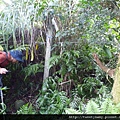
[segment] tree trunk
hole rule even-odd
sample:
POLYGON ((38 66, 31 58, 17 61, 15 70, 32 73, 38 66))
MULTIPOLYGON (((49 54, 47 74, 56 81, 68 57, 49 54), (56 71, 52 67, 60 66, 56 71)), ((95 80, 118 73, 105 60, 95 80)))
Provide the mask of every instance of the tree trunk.
POLYGON ((50 34, 48 35, 50 36, 46 35, 46 52, 45 59, 44 72, 44 77, 43 78, 44 80, 49 77, 49 61, 51 54, 51 44, 52 38, 48 37, 51 36, 50 33, 51 35, 51 31, 47 32, 50 34))
POLYGON ((119 67, 120 63, 120 55, 119 53, 118 61, 115 74, 114 79, 113 88, 112 89, 112 93, 111 91, 113 98, 113 102, 116 104, 120 103, 120 65, 119 67))
POLYGON ((52 18, 50 15, 50 13, 48 16, 45 24, 46 28, 46 52, 45 59, 44 72, 43 80, 44 80, 49 77, 49 61, 51 54, 51 45, 52 41, 53 31, 52 18))

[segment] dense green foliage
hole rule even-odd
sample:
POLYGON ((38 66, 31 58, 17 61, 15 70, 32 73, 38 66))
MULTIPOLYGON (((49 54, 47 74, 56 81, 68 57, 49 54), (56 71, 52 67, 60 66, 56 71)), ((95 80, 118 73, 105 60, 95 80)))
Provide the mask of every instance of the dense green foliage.
MULTIPOLYGON (((22 65, 12 65, 8 66, 8 69, 11 69, 11 73, 4 77, 5 84, 10 90, 3 91, 8 95, 5 101, 6 106, 2 109, 1 114, 6 113, 5 109, 9 109, 13 108, 14 104, 12 100, 23 99, 26 103, 25 105, 21 106, 19 110, 11 109, 17 114, 95 114, 99 113, 104 114, 115 114, 120 113, 119 104, 115 105, 112 101, 111 93, 110 92, 112 88, 113 80, 106 75, 95 63, 91 54, 95 53, 99 54, 101 61, 109 67, 114 68, 116 67, 117 55, 116 55, 119 51, 120 43, 120 18, 119 11, 120 4, 119 0, 115 1, 99 0, 69 0, 71 1, 63 0, 26 0, 15 1, 10 5, 6 5, 5 9, 0 12, 0 44, 6 51, 15 48, 19 49, 26 50, 26 55, 27 61, 22 65), (48 79, 43 80, 45 48, 46 28, 47 15, 51 15, 56 21, 57 25, 59 29, 57 31, 55 28, 52 45, 51 57, 49 61, 50 75, 48 79), (8 97, 12 92, 13 96, 8 97), (38 44, 38 48, 36 47, 38 44)), ((0 1, 1 5, 5 2, 0 1)))

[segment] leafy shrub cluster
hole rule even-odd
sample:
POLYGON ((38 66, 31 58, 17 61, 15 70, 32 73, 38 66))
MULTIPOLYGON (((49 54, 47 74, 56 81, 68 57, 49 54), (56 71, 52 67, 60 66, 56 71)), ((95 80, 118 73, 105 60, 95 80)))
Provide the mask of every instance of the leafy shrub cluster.
MULTIPOLYGON (((16 3, 11 6, 7 7, 7 9, 0 14, 1 21, 0 24, 1 28, 0 33, 1 44, 5 47, 5 49, 16 47, 23 49, 27 46, 30 46, 31 50, 31 62, 34 57, 33 51, 35 43, 43 41, 43 36, 37 39, 37 40, 33 38, 36 37, 32 28, 36 24, 44 28, 49 26, 44 26, 46 19, 46 15, 49 13, 56 17, 56 18, 61 23, 60 27, 62 28, 55 35, 55 42, 58 42, 52 46, 52 50, 53 50, 56 45, 57 50, 53 51, 52 52, 52 56, 49 62, 50 66, 50 73, 51 77, 43 81, 42 90, 39 85, 42 84, 40 77, 32 78, 38 73, 43 71, 43 65, 41 61, 41 63, 31 64, 24 68, 21 67, 22 71, 18 70, 18 66, 10 66, 12 69, 14 71, 5 78, 5 82, 12 85, 16 83, 14 86, 17 94, 17 98, 23 95, 25 96, 26 91, 28 92, 26 96, 35 97, 35 99, 29 98, 35 101, 34 102, 30 102, 22 106, 17 112, 17 114, 61 114, 65 113, 76 114, 84 113, 88 114, 99 113, 105 114, 112 113, 119 113, 119 105, 114 105, 109 97, 112 84, 111 80, 107 77, 104 72, 100 70, 98 66, 93 64, 94 62, 91 53, 95 52, 99 54, 101 60, 104 61, 107 66, 113 68, 116 66, 115 62, 117 57, 112 53, 119 50, 119 29, 120 25, 115 16, 118 15, 118 0, 116 2, 103 0, 103 1, 98 0, 90 1, 83 0, 79 2, 75 0, 69 1, 54 1, 49 2, 45 0, 39 2, 31 0, 29 0, 26 2, 22 1, 22 3, 16 3), (21 29, 22 34, 20 39, 18 39, 19 34, 16 38, 16 28, 21 29), (24 38, 24 36, 26 29, 31 32, 31 38, 24 38), (13 38, 13 42, 12 47, 8 46, 9 38, 13 38), (59 46, 58 41, 63 43, 63 46, 59 46), (30 45, 25 45, 27 41, 30 45), (61 87, 66 88, 61 90, 61 87), (38 83, 35 81, 39 79, 38 83), (70 96, 66 93, 68 91, 70 96), (12 81, 8 81, 9 78, 12 81), (33 93, 37 91, 37 94, 33 93), (57 7, 55 6, 60 3, 57 7), (57 18, 59 16, 59 20, 57 18), (12 34, 12 36, 8 35, 12 34)), ((3 110, 2 108, 1 110, 3 114, 5 111, 5 106, 3 110)), ((12 101, 12 97, 9 97, 10 101, 12 101)))
MULTIPOLYGON (((92 60, 93 60, 90 54, 91 47, 86 44, 83 46, 79 46, 80 48, 76 50, 77 49, 72 49, 68 51, 64 51, 61 55, 53 55, 50 60, 50 66, 51 70, 54 68, 58 67, 60 69, 53 69, 55 70, 52 75, 52 76, 47 79, 43 81, 42 89, 38 91, 40 92, 35 97, 36 99, 34 103, 28 103, 22 106, 17 112, 17 114, 60 114, 67 113, 66 111, 69 107, 73 109, 79 109, 78 105, 79 106, 80 106, 82 113, 86 112, 85 111, 86 105, 84 104, 87 104, 92 97, 96 98, 98 95, 99 99, 103 94, 104 93, 105 95, 109 92, 108 88, 105 88, 104 83, 99 79, 98 78, 96 73, 98 73, 92 68, 94 68, 92 60), (68 98, 66 91, 60 89, 61 86, 58 85, 63 82, 64 82, 66 75, 67 74, 66 82, 70 80, 72 80, 74 85, 74 87, 70 89, 70 94, 68 98)), ((26 80, 30 76, 32 76, 38 73, 42 70, 41 64, 32 64, 34 65, 29 65, 22 70, 22 74, 26 74, 25 75, 26 80)), ((27 83, 31 82, 28 79, 27 83)), ((68 83, 67 82, 68 88, 70 87, 68 83)), ((34 86, 31 86, 31 90, 32 88, 34 86)))
POLYGON ((38 113, 39 112, 41 114, 62 114, 64 112, 64 108, 68 106, 70 100, 67 98, 65 94, 67 94, 63 91, 58 91, 57 86, 57 84, 51 76, 50 78, 46 79, 43 84, 42 91, 41 89, 39 96, 38 94, 38 98, 36 102, 37 106, 39 109, 38 113))
POLYGON ((110 98, 106 98, 101 104, 97 104, 94 100, 90 99, 92 100, 88 100, 90 101, 86 104, 82 104, 82 106, 86 106, 84 107, 84 111, 80 108, 82 108, 79 104, 79 109, 78 110, 71 108, 65 108, 65 113, 68 114, 120 114, 120 107, 119 109, 120 105, 120 104, 115 105, 111 99, 110 98))

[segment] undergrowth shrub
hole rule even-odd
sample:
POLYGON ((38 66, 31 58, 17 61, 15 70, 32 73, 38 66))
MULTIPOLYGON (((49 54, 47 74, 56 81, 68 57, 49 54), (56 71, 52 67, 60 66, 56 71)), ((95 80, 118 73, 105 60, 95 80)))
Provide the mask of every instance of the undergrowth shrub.
MULTIPOLYGON (((65 108, 65 113, 68 114, 120 114, 120 103, 116 104, 115 105, 112 99, 111 91, 109 90, 109 86, 104 85, 101 81, 101 85, 98 89, 97 87, 97 95, 96 93, 95 97, 89 98, 91 97, 87 98, 86 96, 80 97, 79 95, 79 91, 77 87, 76 90, 72 91, 73 99, 71 99, 71 102, 69 107, 65 108)), ((99 80, 98 84, 100 82, 99 80)), ((92 81, 91 82, 92 84, 92 81)), ((89 87, 90 89, 90 86, 89 87)), ((81 90, 81 87, 80 88, 81 90)))
POLYGON ((25 80, 32 75, 34 75, 39 72, 43 72, 43 66, 42 62, 40 63, 32 64, 26 65, 28 66, 24 68, 21 73, 25 75, 24 81, 25 80))
POLYGON ((84 96, 83 98, 80 98, 79 95, 78 97, 76 93, 76 95, 73 100, 72 100, 70 104, 72 104, 69 107, 65 108, 65 113, 68 114, 74 114, 72 113, 77 114, 120 114, 120 103, 116 104, 113 102, 112 95, 111 95, 109 90, 104 84, 99 90, 98 96, 88 99, 87 99, 86 103, 85 100, 84 96))
POLYGON ((36 105, 37 106, 39 110, 38 113, 43 114, 60 114, 64 113, 64 108, 68 106, 69 104, 69 100, 66 96, 65 94, 67 94, 63 91, 58 91, 57 87, 57 83, 55 81, 52 77, 50 77, 43 82, 42 90, 40 90, 40 93, 39 93, 37 98, 36 105))
POLYGON ((28 103, 26 104, 19 108, 21 109, 17 110, 17 114, 36 114, 36 112, 33 106, 31 106, 33 105, 28 103))
MULTIPOLYGON (((75 89, 71 91, 71 96, 73 97, 71 97, 69 106, 70 108, 78 110, 79 109, 83 112, 81 113, 85 113, 86 109, 86 104, 92 99, 95 103, 96 101, 96 104, 100 105, 104 102, 106 98, 112 98, 111 94, 110 93, 109 88, 104 85, 102 81, 101 83, 98 79, 98 82, 96 79, 96 82, 100 83, 98 84, 95 83, 93 84, 94 86, 93 88, 92 83, 94 81, 91 81, 91 88, 89 85, 88 88, 84 88, 85 84, 82 85, 84 86, 78 84, 78 85, 75 89), (87 92, 82 95, 81 93, 82 91, 86 91, 87 89, 87 92), (94 90, 90 92, 90 89, 94 90), (97 86, 94 85, 99 85, 99 87, 97 86), (95 87, 95 90, 94 88, 95 87)), ((88 83, 90 82, 89 80, 88 83)))
POLYGON ((101 81, 96 79, 92 77, 86 77, 84 78, 82 83, 77 85, 76 90, 77 92, 78 90, 78 94, 79 96, 88 98, 95 97, 97 95, 98 91, 98 90, 103 84, 101 81))
MULTIPOLYGON (((81 106, 80 104, 79 107, 81 109, 76 110, 78 109, 70 108, 65 108, 65 113, 68 114, 74 114, 72 113, 77 114, 120 114, 120 103, 116 105, 113 103, 112 99, 108 98, 104 99, 104 101, 100 104, 96 103, 94 100, 94 99, 89 100, 87 104, 84 104, 85 108, 84 106, 84 111, 82 111, 81 106)), ((96 99, 98 99, 97 97, 96 99)), ((83 107, 83 104, 82 105, 83 107)))
POLYGON ((77 82, 81 79, 79 78, 85 78, 83 77, 89 76, 89 75, 93 69, 92 62, 91 63, 90 47, 87 43, 81 42, 79 43, 77 43, 79 44, 73 47, 73 45, 71 46, 67 46, 71 48, 70 49, 64 50, 63 50, 61 54, 55 55, 53 53, 52 57, 51 57, 49 62, 51 70, 53 67, 56 71, 52 74, 59 74, 64 80, 64 76, 68 73, 69 73, 68 79, 71 79, 75 81, 73 82, 77 82), (55 68, 57 67, 58 69, 55 68))

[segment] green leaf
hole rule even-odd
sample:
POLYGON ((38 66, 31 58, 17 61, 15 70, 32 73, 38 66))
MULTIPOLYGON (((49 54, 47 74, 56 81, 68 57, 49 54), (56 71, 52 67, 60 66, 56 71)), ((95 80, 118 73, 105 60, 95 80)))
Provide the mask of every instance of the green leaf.
POLYGON ((109 48, 105 46, 103 46, 103 49, 108 57, 111 58, 112 58, 112 54, 109 48))
POLYGON ((86 113, 89 114, 99 114, 100 112, 99 106, 94 102, 95 101, 90 100, 87 105, 86 108, 86 113))
POLYGON ((112 104, 111 100, 109 98, 107 99, 102 103, 101 108, 101 113, 106 114, 111 114, 113 105, 112 104))
POLYGON ((74 109, 70 108, 65 108, 66 115, 67 114, 82 114, 82 113, 74 109))

